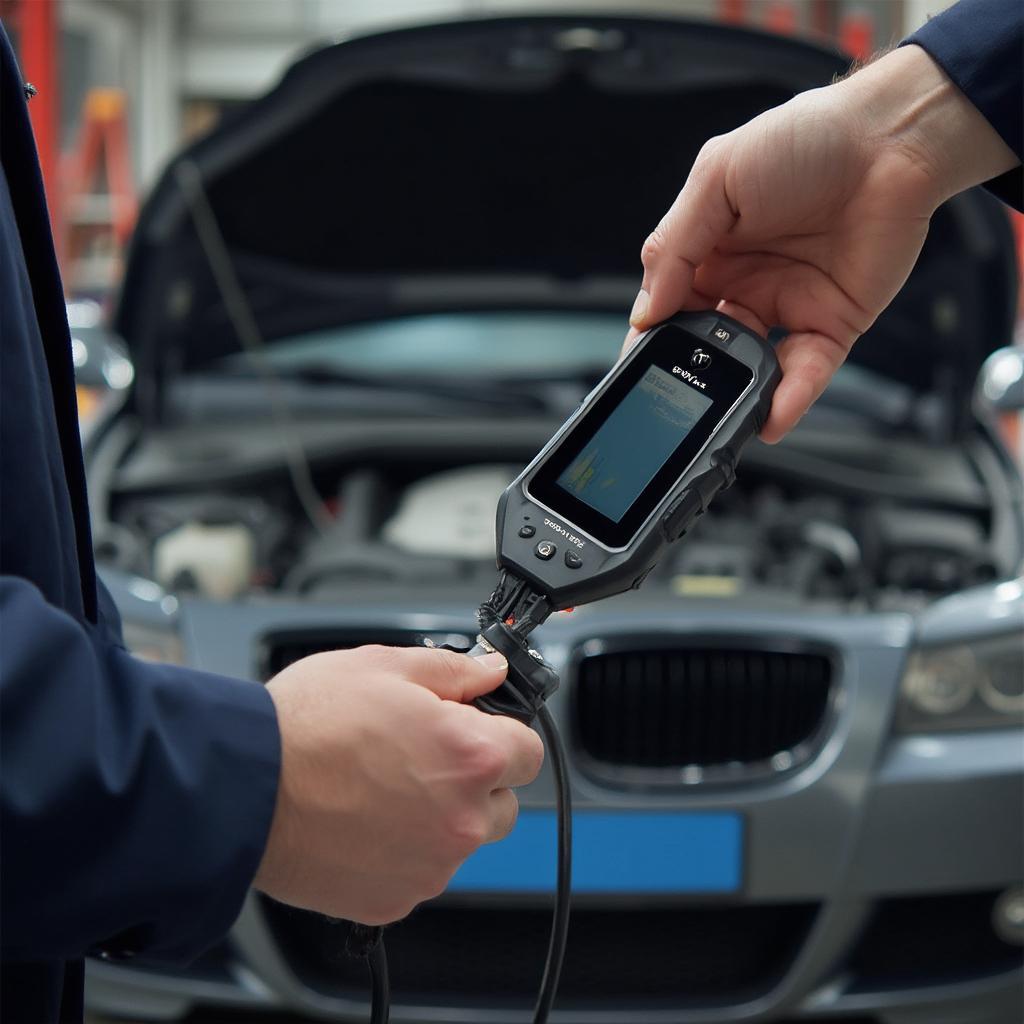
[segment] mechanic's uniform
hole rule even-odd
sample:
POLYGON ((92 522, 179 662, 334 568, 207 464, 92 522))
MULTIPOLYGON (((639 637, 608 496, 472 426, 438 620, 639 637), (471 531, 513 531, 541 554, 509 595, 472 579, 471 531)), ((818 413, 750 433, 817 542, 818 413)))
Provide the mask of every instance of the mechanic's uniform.
POLYGON ((0 1022, 18 1024, 82 1020, 83 953, 183 962, 195 958, 225 934, 237 916, 261 857, 275 806, 281 743, 271 697, 261 685, 135 660, 120 646, 118 614, 96 577, 93 563, 67 319, 21 77, 5 34, 0 30, 0 804, 0 945, 0 1022))
MULTIPOLYGON (((193 671, 137 662, 120 646, 116 614, 94 571, 65 311, 21 79, 6 38, 0 30, 0 814, 0 941, 3 957, 0 1017, 5 1024, 35 1024, 82 1019, 82 954, 183 962, 201 953, 229 930, 256 870, 273 816, 281 747, 272 702, 263 687, 193 671)), ((1024 5, 1017 0, 966 0, 913 36, 939 62, 1021 157, 1021 112, 1024 5)), ((1020 169, 990 184, 1002 197, 1020 206, 1022 177, 1020 169)))

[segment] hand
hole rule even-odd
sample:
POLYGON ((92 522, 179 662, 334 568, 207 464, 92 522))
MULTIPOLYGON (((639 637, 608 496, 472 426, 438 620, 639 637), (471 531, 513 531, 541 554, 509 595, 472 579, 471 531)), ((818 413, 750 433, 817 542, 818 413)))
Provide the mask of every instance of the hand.
POLYGON ((267 683, 276 708, 282 740, 282 767, 276 806, 267 847, 254 884, 261 890, 285 903, 368 924, 382 924, 404 917, 417 903, 442 893, 455 870, 479 845, 505 837, 515 825, 518 803, 510 788, 530 783, 539 772, 544 750, 538 735, 516 720, 488 715, 465 703, 497 687, 505 677, 508 665, 500 654, 474 659, 441 650, 364 647, 353 650, 318 654, 295 663, 267 683))
POLYGON ((683 309, 717 308, 764 335, 775 324, 790 331, 777 350, 784 374, 761 438, 772 443, 785 435, 821 393, 857 339, 870 326, 907 279, 923 244, 932 212, 951 194, 1017 166, 1016 156, 923 49, 911 45, 892 52, 843 82, 802 94, 703 147, 679 196, 642 248, 643 282, 632 315, 626 348, 640 331, 683 309))

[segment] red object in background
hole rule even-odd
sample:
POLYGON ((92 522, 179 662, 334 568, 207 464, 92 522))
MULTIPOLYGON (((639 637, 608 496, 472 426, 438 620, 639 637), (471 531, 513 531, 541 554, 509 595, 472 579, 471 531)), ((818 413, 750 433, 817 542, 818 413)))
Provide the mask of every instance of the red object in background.
POLYGON ((123 90, 114 88, 93 88, 87 93, 82 112, 81 126, 76 144, 64 157, 63 169, 64 258, 62 266, 65 286, 70 295, 106 295, 115 287, 123 269, 123 252, 134 225, 138 205, 129 146, 126 97, 123 90))
POLYGON ((835 6, 830 0, 811 0, 809 7, 810 31, 823 39, 830 39, 833 33, 835 6))
POLYGON ((58 47, 57 0, 22 0, 14 8, 15 21, 19 42, 19 57, 23 77, 37 89, 28 106, 39 156, 54 235, 58 237, 58 218, 59 99, 60 85, 58 47))
POLYGON ((867 60, 872 54, 874 47, 874 24, 870 16, 865 13, 849 13, 842 18, 839 29, 839 44, 841 49, 859 61, 867 60))
POLYGON ((797 13, 793 4, 779 0, 768 6, 765 17, 764 25, 767 30, 783 35, 793 35, 797 30, 797 13))
POLYGON ((122 246, 127 242, 135 221, 137 204, 129 147, 125 96, 123 90, 112 88, 94 88, 89 90, 83 108, 82 124, 76 148, 66 157, 66 188, 69 226, 76 225, 75 206, 94 196, 97 180, 104 182, 111 209, 106 224, 112 228, 118 244, 122 246))
POLYGON ((718 0, 718 18, 720 22, 727 24, 743 24, 746 20, 746 0, 718 0))

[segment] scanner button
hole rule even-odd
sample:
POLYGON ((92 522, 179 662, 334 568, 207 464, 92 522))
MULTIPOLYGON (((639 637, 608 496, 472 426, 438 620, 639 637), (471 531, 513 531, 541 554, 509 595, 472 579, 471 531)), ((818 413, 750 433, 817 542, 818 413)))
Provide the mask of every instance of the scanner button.
POLYGON ((564 561, 566 566, 571 569, 577 569, 581 567, 583 563, 582 558, 575 552, 569 551, 565 553, 564 561))
POLYGON ((557 548, 555 544, 549 541, 541 541, 536 546, 534 550, 536 557, 546 561, 551 559, 557 553, 557 548))
POLYGON ((531 525, 523 525, 518 532, 521 538, 530 538, 534 536, 536 532, 536 528, 531 525))
POLYGON ((710 334, 718 341, 726 345, 730 343, 736 333, 735 329, 730 326, 726 326, 723 321, 719 320, 713 327, 710 334))

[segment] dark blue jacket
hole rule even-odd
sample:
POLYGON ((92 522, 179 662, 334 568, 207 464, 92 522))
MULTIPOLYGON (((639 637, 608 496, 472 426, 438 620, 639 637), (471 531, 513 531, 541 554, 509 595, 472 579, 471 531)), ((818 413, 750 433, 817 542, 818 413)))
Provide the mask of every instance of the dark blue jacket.
POLYGON ((135 660, 121 646, 116 611, 95 578, 65 309, 20 74, 6 37, 0 28, 0 842, 0 942, 2 949, 0 1020, 14 1024, 82 1019, 82 954, 89 952, 186 962, 217 941, 232 925, 256 870, 272 817, 279 769, 279 737, 272 703, 263 686, 135 660))
MULTIPOLYGON (((1024 161, 1024 0, 963 0, 940 15, 931 19, 903 43, 920 45, 934 59, 988 121, 1019 159, 1024 161)), ((1019 167, 988 183, 986 187, 1017 210, 1024 210, 1024 168, 1019 167)))

